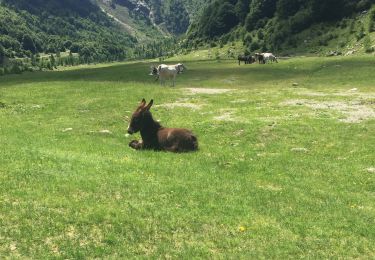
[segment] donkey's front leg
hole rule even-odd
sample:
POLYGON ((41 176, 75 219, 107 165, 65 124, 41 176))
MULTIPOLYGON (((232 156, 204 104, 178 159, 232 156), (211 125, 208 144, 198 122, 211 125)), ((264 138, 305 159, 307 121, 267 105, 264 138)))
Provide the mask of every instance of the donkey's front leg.
POLYGON ((141 150, 143 147, 143 142, 141 139, 140 141, 136 140, 132 140, 129 144, 130 147, 137 150, 141 150))

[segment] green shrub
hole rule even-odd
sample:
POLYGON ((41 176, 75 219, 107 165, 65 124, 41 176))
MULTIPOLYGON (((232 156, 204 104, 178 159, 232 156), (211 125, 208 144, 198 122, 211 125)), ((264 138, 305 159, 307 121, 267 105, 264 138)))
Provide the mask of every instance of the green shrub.
POLYGON ((250 50, 253 51, 258 50, 260 47, 260 45, 258 41, 253 41, 250 45, 250 50))
POLYGON ((4 68, 0 67, 0 76, 3 76, 5 73, 4 68))
POLYGON ((15 64, 15 65, 12 66, 10 70, 10 73, 13 74, 20 74, 22 73, 22 69, 21 66, 15 64))
POLYGON ((215 41, 211 41, 213 42, 210 42, 210 47, 212 48, 217 46, 217 43, 215 41))
POLYGON ((252 40, 252 35, 249 33, 247 33, 244 38, 244 43, 247 45, 251 44, 251 43, 253 39, 252 40))
POLYGON ((375 7, 371 9, 369 13, 369 17, 368 30, 370 32, 374 32, 375 30, 375 7))
POLYGON ((370 53, 374 52, 374 48, 371 44, 371 39, 369 35, 367 35, 364 39, 363 45, 364 43, 364 49, 366 53, 370 53))
POLYGON ((356 35, 357 40, 360 40, 361 39, 366 35, 365 30, 363 25, 361 25, 359 30, 357 34, 356 35))
POLYGON ((355 33, 356 31, 355 26, 355 22, 356 21, 352 20, 349 27, 349 32, 351 33, 355 33))
POLYGON ((264 34, 262 30, 258 30, 257 35, 258 39, 263 40, 264 38, 264 34))

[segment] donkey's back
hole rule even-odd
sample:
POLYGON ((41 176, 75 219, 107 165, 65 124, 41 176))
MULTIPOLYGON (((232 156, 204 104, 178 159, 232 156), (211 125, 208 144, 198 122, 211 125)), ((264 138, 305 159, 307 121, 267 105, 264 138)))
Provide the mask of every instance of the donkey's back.
POLYGON ((170 151, 175 152, 185 152, 194 151, 198 150, 198 142, 197 138, 190 130, 181 128, 163 128, 158 131, 158 136, 159 144, 161 149, 170 151))

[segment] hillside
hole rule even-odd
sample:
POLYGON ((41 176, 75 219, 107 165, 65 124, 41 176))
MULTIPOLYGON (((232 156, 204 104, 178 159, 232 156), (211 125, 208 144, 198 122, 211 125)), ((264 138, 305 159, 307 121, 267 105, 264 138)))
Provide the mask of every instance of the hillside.
POLYGON ((32 57, 32 55, 43 53, 52 53, 54 54, 67 51, 71 51, 79 54, 82 59, 87 61, 92 60, 100 61, 121 60, 129 55, 136 42, 135 38, 123 32, 117 24, 100 10, 97 6, 93 4, 88 0, 82 0, 78 2, 73 0, 51 0, 47 2, 40 0, 36 0, 31 2, 26 0, 2 0, 0 4, 0 47, 7 57, 16 58, 32 57))
POLYGON ((159 0, 146 0, 142 1, 132 0, 93 0, 103 11, 113 18, 130 34, 143 42, 147 42, 162 39, 166 37, 182 35, 187 31, 190 25, 200 14, 209 1, 199 0, 188 0, 184 1, 178 0, 169 0, 165 1, 159 0))
POLYGON ((305 53, 310 52, 317 53, 331 49, 355 50, 352 45, 360 44, 366 51, 371 51, 374 41, 375 21, 375 10, 369 11, 373 0, 330 0, 326 1, 312 0, 305 1, 297 0, 228 0, 220 1, 216 0, 210 3, 199 18, 192 25, 188 33, 187 40, 184 47, 189 48, 198 48, 208 43, 215 44, 225 44, 229 42, 242 41, 244 46, 244 50, 249 52, 270 50, 284 53, 297 52, 305 53))

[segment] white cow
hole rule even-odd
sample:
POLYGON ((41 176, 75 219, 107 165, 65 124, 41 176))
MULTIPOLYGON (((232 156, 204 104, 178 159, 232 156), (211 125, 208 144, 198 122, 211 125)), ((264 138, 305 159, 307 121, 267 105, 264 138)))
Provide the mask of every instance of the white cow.
POLYGON ((276 56, 271 53, 261 53, 262 56, 263 54, 264 59, 264 63, 270 62, 274 62, 278 63, 278 61, 276 57, 276 56))
POLYGON ((157 76, 156 80, 160 79, 160 84, 163 85, 165 84, 165 80, 168 79, 172 80, 172 86, 175 86, 175 81, 176 75, 183 72, 187 68, 181 63, 177 63, 179 64, 171 65, 162 64, 157 67, 152 67, 152 71, 151 74, 153 75, 157 75, 157 76))

